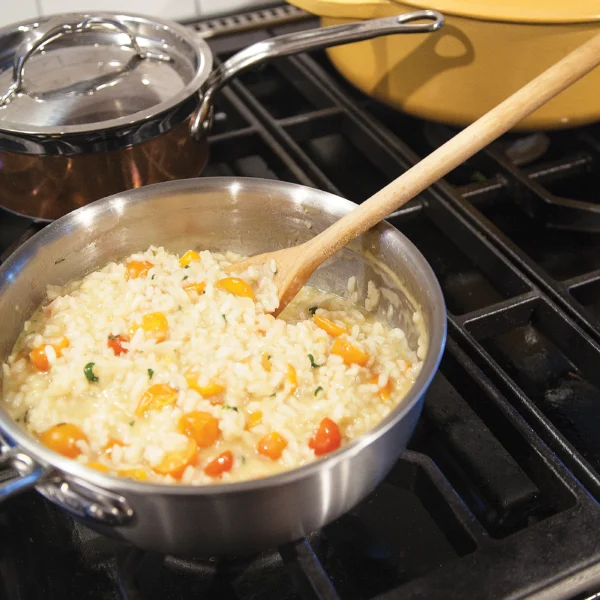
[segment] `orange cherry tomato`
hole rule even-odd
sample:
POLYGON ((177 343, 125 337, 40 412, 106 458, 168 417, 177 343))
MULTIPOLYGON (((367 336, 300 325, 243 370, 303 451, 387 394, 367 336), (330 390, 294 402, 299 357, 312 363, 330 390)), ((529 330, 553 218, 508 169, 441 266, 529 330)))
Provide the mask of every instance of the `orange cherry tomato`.
POLYGON ((339 338, 334 341, 331 353, 340 356, 346 365, 357 364, 361 366, 365 366, 369 362, 370 356, 349 342, 339 338))
POLYGON ((143 316, 141 325, 137 323, 131 326, 130 333, 132 337, 139 328, 142 328, 146 334, 146 337, 153 338, 158 343, 163 341, 166 339, 169 326, 167 318, 162 312, 156 312, 154 313, 150 313, 143 316))
POLYGON ((385 386, 381 387, 378 386, 379 375, 375 375, 370 379, 369 383, 376 385, 379 387, 378 393, 380 399, 384 401, 389 400, 391 392, 391 380, 389 377, 385 386))
MULTIPOLYGON (((212 398, 221 394, 225 391, 224 387, 214 382, 204 386, 199 386, 197 375, 193 371, 189 371, 186 375, 186 380, 190 388, 196 391, 205 398, 212 398)), ((213 402, 211 399, 211 404, 217 404, 222 402, 213 402)))
POLYGON ((207 448, 213 445, 218 439, 220 432, 218 419, 209 413, 201 411, 195 411, 182 415, 178 423, 178 430, 183 434, 195 440, 199 447, 203 448, 207 448))
POLYGON ((318 428, 309 441, 308 445, 314 452, 316 456, 320 456, 332 452, 340 447, 341 443, 341 433, 337 424, 332 420, 328 418, 324 418, 321 422, 318 428))
POLYGON ((252 429, 252 428, 257 426, 257 425, 261 424, 263 415, 262 411, 256 411, 249 414, 247 420, 245 427, 246 430, 252 429))
POLYGON ((260 439, 257 446, 258 453, 271 459, 272 460, 278 460, 281 456, 283 450, 287 447, 288 443, 286 439, 282 435, 277 432, 271 432, 260 439))
POLYGON ((242 279, 234 277, 230 277, 219 280, 215 285, 215 287, 220 290, 225 291, 239 297, 247 297, 255 301, 255 296, 251 286, 242 279))
POLYGON ((230 471, 233 465, 233 455, 231 451, 225 451, 219 455, 205 466, 204 469, 205 474, 214 478, 220 477, 225 472, 230 471))
POLYGON ((52 344, 42 344, 36 347, 30 352, 29 356, 32 363, 36 368, 37 370, 45 372, 49 370, 51 366, 46 353, 46 346, 51 345, 54 349, 57 357, 62 357, 62 350, 69 346, 69 339, 63 336, 59 341, 52 344))
POLYGON ((107 343, 108 347, 111 348, 116 356, 120 356, 120 355, 128 352, 128 350, 123 347, 121 344, 129 342, 129 337, 122 335, 109 335, 107 343))
POLYGON ((263 352, 261 352, 261 365, 265 371, 270 372, 272 366, 270 361, 270 357, 267 353, 263 352))
POLYGON ((297 374, 295 368, 290 364, 288 364, 287 375, 288 380, 290 383, 290 393, 294 393, 297 388, 297 374))
POLYGON ((46 346, 47 345, 43 344, 36 347, 30 352, 29 356, 32 363, 38 371, 47 372, 50 368, 50 364, 46 352, 46 346))
POLYGON ((152 468, 155 472, 162 475, 170 475, 177 480, 181 478, 187 466, 196 464, 198 459, 198 448, 194 439, 188 438, 187 445, 183 450, 177 451, 167 452, 161 462, 152 468))
POLYGON ((142 468, 129 468, 125 469, 117 470, 117 474, 121 477, 132 479, 140 481, 147 481, 148 477, 146 471, 142 468))
POLYGON ((56 452, 70 458, 75 458, 81 454, 81 450, 77 445, 77 441, 88 441, 87 437, 83 431, 77 426, 71 423, 61 423, 51 427, 42 433, 40 440, 44 445, 56 452))
POLYGON ((117 446, 123 447, 126 445, 120 441, 110 437, 107 443, 103 448, 103 453, 111 458, 113 449, 117 446))
POLYGON ((192 250, 187 252, 179 259, 179 263, 181 267, 189 266, 192 261, 200 260, 200 254, 197 252, 192 250))
POLYGON ((126 269, 126 279, 135 279, 146 276, 148 272, 154 265, 147 261, 132 261, 127 264, 126 269))
POLYGON ((86 463, 88 467, 93 469, 104 473, 108 473, 110 472, 110 468, 102 463, 93 461, 93 462, 86 463))
POLYGON ((167 406, 173 406, 176 404, 178 397, 178 391, 166 384, 156 384, 153 385, 145 391, 135 411, 135 416, 143 416, 148 410, 159 410, 167 406))
POLYGON ((206 286, 206 282, 200 282, 196 283, 190 283, 186 285, 183 286, 187 293, 188 292, 194 292, 199 296, 203 294, 205 290, 206 286))
POLYGON ((340 335, 349 333, 347 329, 339 326, 330 320, 316 314, 313 314, 313 320, 316 325, 321 329, 325 331, 329 334, 335 337, 340 335))

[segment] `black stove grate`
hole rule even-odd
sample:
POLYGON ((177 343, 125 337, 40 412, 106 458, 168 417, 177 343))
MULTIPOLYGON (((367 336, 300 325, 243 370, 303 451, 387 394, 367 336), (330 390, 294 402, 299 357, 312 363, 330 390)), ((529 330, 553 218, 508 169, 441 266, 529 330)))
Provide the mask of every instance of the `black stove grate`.
MULTIPOLYGON (((428 395, 421 420, 407 451, 381 486, 354 510, 306 539, 257 556, 186 560, 143 552, 89 531, 32 492, 7 502, 0 514, 0 597, 18 600, 68 598, 115 599, 365 600, 373 598, 575 598, 591 597, 600 584, 600 377, 596 367, 600 362, 600 128, 594 126, 572 131, 504 137, 394 214, 389 220, 415 242, 432 265, 442 286, 449 310, 449 341, 441 368, 428 395)), ((240 175, 293 181, 361 201, 451 136, 451 129, 402 115, 363 97, 337 75, 322 52, 279 60, 230 84, 219 96, 207 175, 240 175)), ((293 20, 298 16, 278 9, 279 26, 269 27, 266 16, 236 18, 236 34, 223 36, 228 20, 197 27, 206 36, 220 60, 256 40, 317 25, 314 19, 293 20)), ((0 216, 0 260, 43 226, 4 212, 0 216)))

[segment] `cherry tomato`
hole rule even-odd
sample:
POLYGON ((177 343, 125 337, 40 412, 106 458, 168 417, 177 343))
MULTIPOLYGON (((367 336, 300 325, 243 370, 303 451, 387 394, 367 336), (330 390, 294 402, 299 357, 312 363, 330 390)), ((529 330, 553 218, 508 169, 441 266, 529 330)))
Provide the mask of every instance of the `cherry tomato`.
POLYGON ((51 345, 54 349, 57 357, 62 357, 62 350, 69 346, 69 339, 63 336, 58 342, 51 344, 42 344, 36 347, 30 352, 29 356, 32 363, 36 368, 37 370, 45 372, 49 370, 51 366, 46 353, 46 346, 51 345))
POLYGON ((329 334, 335 337, 344 334, 348 334, 348 330, 335 324, 335 323, 324 317, 314 314, 313 319, 314 323, 321 329, 325 331, 329 334))
POLYGON ((231 470, 233 463, 233 455, 231 451, 225 451, 207 464, 204 468, 205 475, 215 478, 220 477, 225 472, 231 470))
POLYGON ((147 261, 132 261, 127 264, 126 269, 126 279, 134 279, 147 276, 148 272, 154 265, 147 261))
POLYGON ((262 411, 256 411, 249 414, 247 420, 245 427, 246 430, 252 429, 254 427, 261 424, 263 415, 262 411))
POLYGON ((187 466, 196 464, 198 457, 197 451, 198 449, 195 440, 188 438, 187 446, 182 450, 178 451, 167 452, 161 462, 153 467, 154 472, 163 475, 170 475, 177 480, 181 478, 187 466))
POLYGON ((98 471, 105 473, 109 473, 110 472, 110 468, 102 463, 93 461, 94 462, 91 462, 87 463, 87 467, 91 468, 98 471))
POLYGON ((189 266, 192 261, 200 260, 200 256, 198 252, 191 250, 185 253, 179 260, 180 267, 184 267, 189 266))
POLYGON ((295 368, 290 364, 288 364, 287 375, 288 380, 290 383, 290 393, 294 393, 297 388, 297 374, 295 368))
POLYGON ((207 448, 213 445, 219 437, 220 432, 218 419, 209 413, 201 411, 194 411, 183 415, 178 422, 178 428, 181 433, 195 440, 199 447, 207 448))
POLYGON ((42 433, 40 440, 44 445, 56 452, 70 458, 75 458, 81 454, 81 450, 77 445, 77 441, 88 441, 84 432, 77 426, 71 423, 61 423, 51 427, 42 433))
POLYGON ((148 477, 146 471, 142 468, 129 468, 125 469, 117 470, 117 474, 121 477, 128 478, 140 481, 147 481, 148 477))
POLYGON ((380 388, 378 384, 379 379, 379 375, 375 375, 370 379, 369 383, 376 385, 379 387, 378 393, 379 397, 382 401, 387 401, 390 397, 392 384, 390 378, 388 378, 386 385, 380 388))
POLYGON ((159 410, 167 406, 173 406, 176 404, 178 397, 178 391, 166 384, 155 384, 145 391, 135 411, 135 416, 142 416, 149 410, 159 410))
POLYGON ((260 439, 257 446, 258 453, 271 459, 272 460, 278 460, 281 456, 283 450, 287 447, 288 443, 286 439, 282 435, 277 432, 271 432, 260 439))
POLYGON ((324 418, 321 422, 317 430, 309 441, 308 445, 314 452, 317 457, 334 451, 340 447, 341 443, 341 433, 337 424, 332 420, 328 418, 324 418))
POLYGON ((335 340, 332 349, 332 354, 340 356, 346 365, 357 364, 361 366, 364 366, 369 362, 370 356, 349 342, 339 338, 335 340))
POLYGON ((129 342, 129 337, 122 335, 109 335, 107 343, 108 347, 111 348, 116 356, 120 356, 120 355, 128 352, 128 350, 123 347, 121 344, 129 342))
POLYGON ((203 294, 205 290, 206 286, 206 282, 199 282, 195 283, 190 283, 186 285, 183 286, 187 293, 188 292, 194 292, 199 296, 203 294))
POLYGON ((230 277, 219 280, 215 285, 215 287, 220 290, 225 291, 239 297, 248 297, 255 301, 255 296, 251 286, 242 279, 234 277, 230 277))

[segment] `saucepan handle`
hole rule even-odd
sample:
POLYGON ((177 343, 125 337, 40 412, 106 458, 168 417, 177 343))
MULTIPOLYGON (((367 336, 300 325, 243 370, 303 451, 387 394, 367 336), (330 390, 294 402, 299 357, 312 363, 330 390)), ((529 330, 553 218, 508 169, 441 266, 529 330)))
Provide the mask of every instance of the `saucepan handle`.
POLYGON ((13 496, 34 486, 41 481, 43 477, 47 474, 47 470, 37 463, 28 455, 19 448, 11 448, 0 439, 0 470, 11 468, 16 472, 15 476, 8 478, 0 483, 0 502, 9 497, 13 496))
POLYGON ((374 38, 380 36, 403 33, 425 33, 437 31, 444 24, 444 18, 441 13, 431 10, 422 10, 391 17, 361 21, 354 23, 326 27, 274 37, 254 44, 231 57, 212 72, 205 84, 200 105, 193 118, 191 127, 193 136, 197 141, 206 136, 211 126, 213 110, 213 95, 232 78, 251 67, 271 59, 374 38))
POLYGON ((22 42, 17 49, 13 65, 13 81, 7 90, 0 98, 0 107, 9 102, 21 89, 23 81, 24 69, 27 62, 32 56, 46 44, 64 35, 72 35, 88 31, 97 28, 105 28, 120 34, 124 34, 128 36, 130 44, 140 59, 150 59, 166 61, 171 59, 166 55, 153 53, 141 47, 135 34, 127 25, 110 15, 97 15, 73 14, 49 19, 39 27, 33 30, 31 35, 22 42))
POLYGON ((16 495, 33 487, 43 496, 74 515, 101 525, 123 526, 129 524, 135 516, 132 509, 124 497, 79 479, 75 480, 68 479, 55 469, 42 466, 24 450, 16 446, 12 448, 0 435, 0 471, 10 468, 16 471, 15 475, 0 482, 0 502, 16 495))

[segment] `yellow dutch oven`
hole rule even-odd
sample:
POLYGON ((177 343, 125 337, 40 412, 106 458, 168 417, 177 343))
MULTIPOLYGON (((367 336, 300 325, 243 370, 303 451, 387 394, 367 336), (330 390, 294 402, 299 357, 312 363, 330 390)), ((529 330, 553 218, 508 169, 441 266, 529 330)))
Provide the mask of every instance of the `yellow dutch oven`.
MULTIPOLYGON (((399 2, 392 0, 289 0, 295 5, 321 17, 322 25, 336 25, 365 19, 395 15, 421 8, 436 9, 446 16, 446 24, 436 34, 390 36, 328 49, 329 58, 342 75, 362 91, 391 106, 416 116, 457 126, 464 126, 472 122, 562 57, 594 35, 600 29, 600 0, 575 0, 560 2, 556 0, 442 0, 399 2)), ((552 129, 578 126, 600 120, 600 69, 596 69, 522 122, 519 129, 552 129)))

